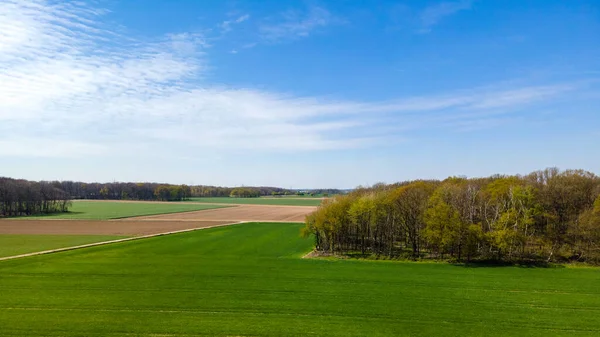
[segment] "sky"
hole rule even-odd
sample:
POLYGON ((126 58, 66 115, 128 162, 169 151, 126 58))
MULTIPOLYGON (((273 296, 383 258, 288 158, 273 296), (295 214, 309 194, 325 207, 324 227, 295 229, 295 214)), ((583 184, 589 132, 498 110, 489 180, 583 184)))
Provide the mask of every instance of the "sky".
POLYGON ((476 177, 494 174, 523 174, 548 167, 579 168, 600 174, 600 4, 597 0, 315 1, 284 1, 104 0, 82 1, 0 0, 0 176, 37 180, 138 181, 229 186, 277 186, 287 188, 343 188, 421 178, 443 178, 456 175, 476 177))

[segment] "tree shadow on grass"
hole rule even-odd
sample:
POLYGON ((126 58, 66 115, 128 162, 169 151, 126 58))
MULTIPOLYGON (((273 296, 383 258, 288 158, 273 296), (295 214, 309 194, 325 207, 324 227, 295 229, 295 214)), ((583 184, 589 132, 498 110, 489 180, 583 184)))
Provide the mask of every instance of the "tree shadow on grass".
POLYGON ((368 259, 373 257, 373 254, 367 253, 353 252, 349 252, 351 253, 345 253, 340 255, 346 258, 363 259, 368 259))
POLYGON ((42 214, 24 215, 14 216, 0 217, 0 219, 18 219, 37 218, 41 218, 46 217, 50 218, 55 217, 77 215, 87 213, 85 212, 76 212, 68 211, 68 212, 46 213, 42 214))
POLYGON ((364 253, 358 252, 330 253, 315 252, 310 257, 332 258, 346 260, 379 261, 402 262, 413 262, 417 263, 422 262, 438 264, 442 265, 447 264, 458 267, 467 268, 494 268, 507 267, 530 268, 554 268, 561 269, 567 267, 568 261, 552 262, 548 262, 542 258, 528 258, 520 260, 516 260, 510 261, 494 259, 480 259, 468 261, 459 261, 455 259, 435 259, 422 254, 421 256, 415 258, 410 254, 401 254, 391 257, 384 255, 376 255, 369 252, 364 253))
POLYGON ((44 214, 38 215, 36 216, 43 217, 54 217, 67 216, 83 214, 87 213, 85 212, 81 212, 67 211, 69 212, 64 212, 54 213, 44 214))
POLYGON ((470 268, 491 268, 508 267, 531 268, 566 268, 566 266, 561 264, 551 263, 541 260, 534 260, 512 261, 490 260, 476 260, 478 261, 462 262, 454 262, 450 264, 461 267, 470 268))

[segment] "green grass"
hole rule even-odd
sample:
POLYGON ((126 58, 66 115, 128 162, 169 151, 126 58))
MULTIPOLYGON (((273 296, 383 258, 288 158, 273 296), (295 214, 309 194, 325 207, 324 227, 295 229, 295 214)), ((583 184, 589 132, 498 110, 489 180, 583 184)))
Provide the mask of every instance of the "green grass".
POLYGON ((0 257, 12 256, 17 255, 48 250, 69 247, 98 242, 113 240, 127 237, 124 236, 90 235, 0 235, 0 257))
POLYGON ((321 204, 321 199, 317 198, 303 199, 296 197, 272 197, 250 198, 217 197, 193 197, 188 201, 203 203, 211 203, 234 204, 245 204, 268 205, 277 205, 300 206, 317 206, 321 204))
POLYGON ((48 218, 59 219, 101 220, 122 218, 138 216, 174 213, 201 210, 219 208, 224 206, 210 205, 192 204, 172 203, 174 202, 155 203, 118 202, 102 201, 74 201, 68 213, 58 213, 40 216, 24 217, 19 218, 34 219, 44 219, 48 218))
MULTIPOLYGON (((295 195, 291 195, 273 196, 265 196, 262 198, 271 198, 273 197, 278 198, 276 197, 283 198, 321 198, 325 197, 324 194, 319 194, 311 195, 305 194, 307 195, 299 195, 293 194, 295 195)), ((335 194, 330 194, 326 197, 333 197, 338 196, 335 194)))
POLYGON ((445 264, 306 259, 299 258, 311 249, 311 240, 298 238, 300 224, 244 224, 153 238, 23 259, 0 262, 0 336, 190 336, 194 335, 347 336, 518 336, 600 336, 600 270, 595 268, 468 268, 445 264))

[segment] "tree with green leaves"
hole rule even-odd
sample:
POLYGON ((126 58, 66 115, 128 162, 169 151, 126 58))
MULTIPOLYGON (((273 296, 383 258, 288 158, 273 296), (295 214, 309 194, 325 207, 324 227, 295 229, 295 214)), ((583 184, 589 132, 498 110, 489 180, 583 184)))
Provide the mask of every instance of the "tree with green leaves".
POLYGON ((485 178, 469 179, 461 177, 451 177, 442 181, 416 181, 402 182, 389 185, 379 183, 369 187, 359 187, 349 194, 324 202, 315 214, 307 218, 306 231, 317 235, 318 250, 343 253, 358 252, 365 254, 412 257, 435 256, 441 258, 449 256, 459 259, 496 259, 512 261, 535 260, 554 260, 565 261, 571 259, 600 263, 600 179, 595 174, 579 170, 560 171, 552 168, 525 176, 505 176, 497 175, 485 178))

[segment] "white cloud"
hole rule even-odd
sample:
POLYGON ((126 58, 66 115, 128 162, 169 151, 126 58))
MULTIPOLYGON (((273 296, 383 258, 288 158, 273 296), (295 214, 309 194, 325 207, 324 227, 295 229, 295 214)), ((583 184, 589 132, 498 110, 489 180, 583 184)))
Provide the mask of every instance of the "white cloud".
MULTIPOLYGON (((296 152, 370 147, 404 139, 389 126, 399 125, 404 129, 434 128, 473 125, 491 115, 510 114, 514 109, 552 99, 578 88, 575 84, 563 84, 514 88, 491 87, 453 93, 373 102, 366 102, 318 97, 302 97, 258 90, 211 85, 203 79, 208 45, 202 35, 182 34, 157 37, 155 41, 139 41, 109 29, 99 22, 105 11, 87 8, 82 5, 49 5, 43 1, 0 1, 0 156, 63 156, 111 155, 128 152, 150 151, 149 155, 170 156, 177 150, 183 153, 199 149, 296 152)), ((307 17, 287 14, 284 24, 263 29, 266 38, 275 40, 305 36, 328 23, 333 17, 323 9, 313 8, 307 17)), ((240 16, 234 21, 243 22, 248 16, 240 16)))
POLYGON ((222 33, 226 33, 232 30, 232 26, 236 24, 239 24, 243 22, 248 20, 251 16, 248 14, 244 14, 232 20, 226 20, 222 22, 219 26, 221 29, 222 33))
POLYGON ((461 0, 457 1, 447 2, 442 2, 428 7, 423 10, 420 16, 421 24, 422 26, 420 30, 421 33, 426 33, 431 31, 432 27, 436 25, 444 18, 455 14, 458 12, 471 9, 472 4, 473 0, 461 0))
POLYGON ((308 12, 304 13, 296 11, 288 11, 281 14, 276 20, 276 22, 262 24, 259 28, 262 39, 268 42, 277 42, 285 40, 291 40, 306 37, 313 33, 315 30, 343 21, 334 16, 324 8, 318 7, 311 7, 308 12))
POLYGON ((245 14, 239 17, 235 20, 235 23, 240 23, 249 19, 250 17, 250 15, 249 14, 245 14))

